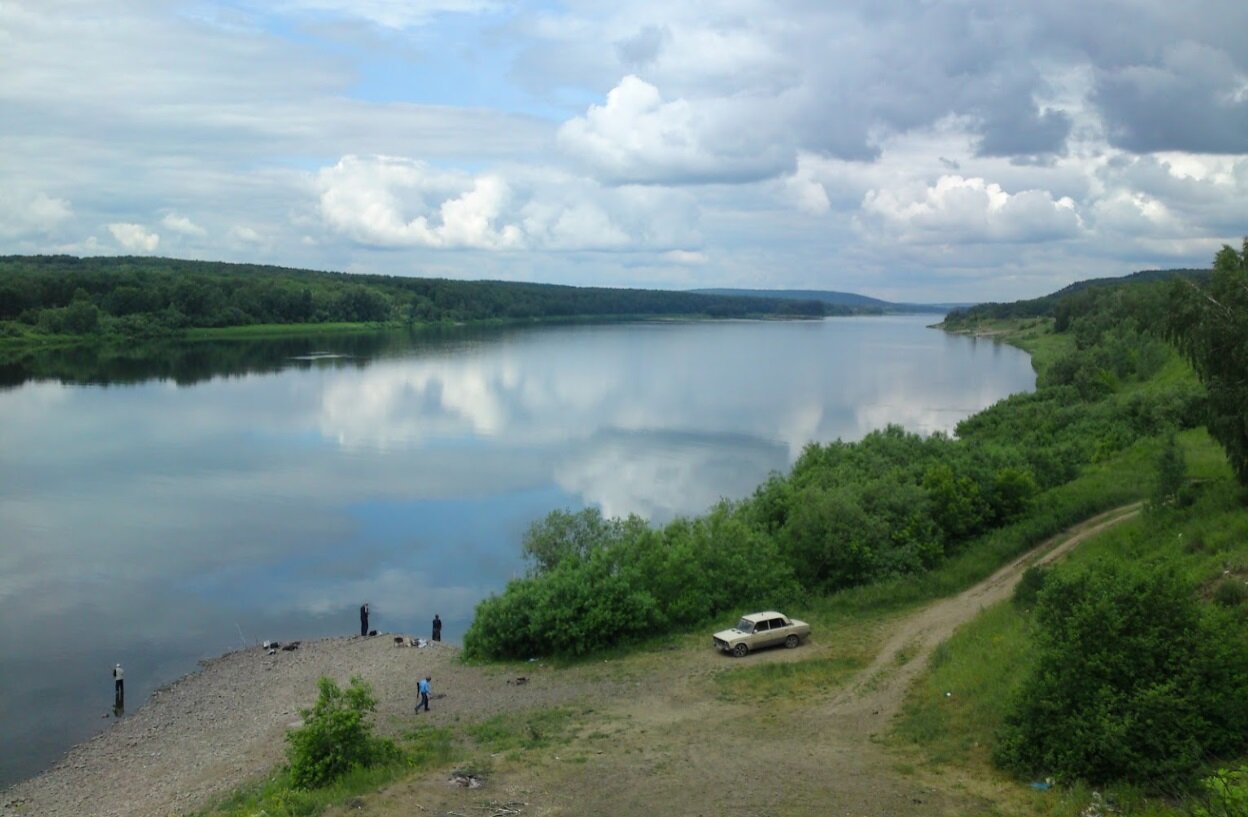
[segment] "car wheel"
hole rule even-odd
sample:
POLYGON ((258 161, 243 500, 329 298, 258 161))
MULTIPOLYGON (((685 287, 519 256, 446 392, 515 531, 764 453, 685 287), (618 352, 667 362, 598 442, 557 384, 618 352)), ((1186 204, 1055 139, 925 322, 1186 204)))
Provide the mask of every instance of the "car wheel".
POLYGON ((786 648, 792 649, 797 647, 799 643, 799 637, 794 634, 790 634, 785 640, 784 644, 786 648))
POLYGON ((739 643, 733 647, 732 652, 734 656, 739 658, 747 655, 749 650, 747 645, 743 643, 739 643))

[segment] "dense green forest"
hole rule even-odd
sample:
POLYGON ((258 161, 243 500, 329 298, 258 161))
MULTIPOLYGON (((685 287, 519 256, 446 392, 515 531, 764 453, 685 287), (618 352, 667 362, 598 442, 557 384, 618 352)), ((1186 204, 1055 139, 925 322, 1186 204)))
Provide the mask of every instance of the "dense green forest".
MULTIPOLYGON (((464 643, 467 654, 484 658, 575 657, 696 628, 744 609, 810 609, 859 590, 882 589, 868 598, 886 606, 955 590, 1063 529, 1108 509, 1147 499, 1149 512, 1126 553, 1074 569, 1030 573, 1020 590, 1015 629, 1007 636, 993 634, 992 645, 1010 645, 990 671, 977 664, 974 676, 995 679, 993 690, 976 689, 989 713, 959 736, 964 745, 989 746, 996 766, 1024 779, 1048 776, 1064 783, 1121 784, 1163 794, 1192 791, 1214 763, 1239 758, 1248 747, 1248 593, 1227 550, 1244 531, 1248 408, 1242 372, 1248 371, 1248 240, 1242 252, 1225 247, 1210 274, 1153 276, 1072 289, 1049 303, 1049 312, 1016 324, 1038 363, 1037 389, 1008 398, 959 424, 955 436, 922 437, 891 426, 856 442, 811 443, 787 474, 775 474, 744 501, 722 501, 704 515, 654 527, 637 518, 605 519, 594 509, 554 512, 530 529, 523 544, 530 572, 480 604, 464 643), (1238 479, 1188 481, 1181 439, 1206 430, 1222 446, 1238 479), (1205 524, 1184 546, 1182 530, 1205 524)), ((1248 775, 1227 771, 1231 794, 1248 802, 1248 775)), ((918 718, 949 718, 945 709, 918 718)))
POLYGON ((335 323, 422 324, 598 317, 704 316, 711 317, 810 317, 852 313, 854 309, 813 300, 718 296, 672 291, 596 288, 495 281, 470 281, 309 271, 266 266, 142 257, 0 256, 0 339, 158 337, 182 334, 186 329, 335 323))

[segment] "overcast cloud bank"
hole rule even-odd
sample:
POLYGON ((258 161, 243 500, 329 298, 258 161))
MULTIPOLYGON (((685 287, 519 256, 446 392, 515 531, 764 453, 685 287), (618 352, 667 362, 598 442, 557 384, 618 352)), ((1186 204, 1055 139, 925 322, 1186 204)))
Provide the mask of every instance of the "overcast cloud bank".
POLYGON ((632 0, 611 4, 439 0, 431 3, 328 0, 193 2, 186 0, 11 0, 0 5, 0 104, 7 113, 0 134, 0 253, 141 253, 401 274, 660 287, 735 286, 850 290, 897 300, 999 300, 1038 295, 1079 279, 1162 266, 1206 266, 1219 245, 1248 232, 1248 5, 1237 0, 1001 3, 984 0, 955 4, 735 0, 706 7, 632 0))

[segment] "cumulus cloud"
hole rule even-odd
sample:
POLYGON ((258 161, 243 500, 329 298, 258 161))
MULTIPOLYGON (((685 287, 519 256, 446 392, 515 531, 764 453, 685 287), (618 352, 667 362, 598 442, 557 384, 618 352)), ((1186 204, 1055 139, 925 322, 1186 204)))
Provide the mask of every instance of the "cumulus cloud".
POLYGON ((72 208, 67 200, 52 197, 43 192, 37 192, 32 195, 20 195, 11 191, 9 195, 0 196, 0 236, 9 237, 20 237, 32 234, 48 234, 72 217, 72 208))
POLYGON ((207 231, 198 225, 189 218, 175 213, 169 213, 162 218, 161 223, 168 230, 184 235, 198 237, 202 237, 207 235, 207 231))
POLYGON ((1173 236, 1180 224, 1162 201, 1138 192, 1122 191, 1116 194, 1099 199, 1092 206, 1092 222, 1099 231, 1141 236, 1173 236))
POLYGON ((116 241, 125 249, 132 252, 154 252, 159 244, 160 238, 158 234, 148 231, 143 225, 132 223, 112 223, 106 226, 116 241))
POLYGON ((230 229, 229 235, 231 239, 237 242, 248 244, 258 244, 264 241, 263 236, 256 230, 250 226, 242 225, 236 225, 230 229))
POLYGON ((319 172, 318 181, 321 188, 321 214, 328 225, 360 242, 386 247, 420 246, 425 247, 499 249, 520 246, 520 228, 497 223, 510 194, 507 183, 497 176, 470 177, 434 170, 423 162, 388 156, 371 157, 345 156, 338 163, 319 172))
POLYGON ((792 167, 794 157, 792 147, 767 125, 754 120, 747 128, 748 106, 737 100, 691 101, 683 98, 665 102, 658 88, 634 75, 625 76, 608 94, 604 105, 591 105, 585 115, 568 120, 559 128, 558 143, 567 153, 605 181, 617 183, 658 183, 741 182, 769 177, 792 167))
POLYGON ((361 243, 382 247, 426 247, 444 249, 510 250, 608 250, 685 247, 698 242, 687 197, 681 193, 630 186, 606 189, 591 181, 550 170, 518 168, 510 177, 498 172, 473 174, 435 169, 423 162, 404 158, 348 156, 318 173, 321 216, 330 227, 361 243))
POLYGON ((490 175, 472 178, 436 171, 421 162, 392 157, 363 158, 349 155, 319 173, 321 214, 330 226, 360 242, 382 246, 420 246, 446 248, 508 249, 520 246, 521 232, 514 224, 498 224, 502 209, 511 193, 503 179, 490 175))
POLYGON ((966 178, 956 175, 944 175, 934 185, 898 190, 871 190, 863 201, 864 222, 874 224, 906 241, 917 243, 1029 243, 1075 237, 1083 227, 1073 199, 1063 197, 1055 200, 1047 190, 1026 190, 1012 194, 981 178, 966 178))

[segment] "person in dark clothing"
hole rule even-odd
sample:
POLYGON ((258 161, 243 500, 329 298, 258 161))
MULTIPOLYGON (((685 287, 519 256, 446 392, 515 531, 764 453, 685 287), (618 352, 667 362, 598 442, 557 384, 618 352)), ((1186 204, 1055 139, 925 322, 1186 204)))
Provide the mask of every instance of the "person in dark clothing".
POLYGON ((369 629, 369 606, 367 602, 360 607, 360 632, 361 636, 367 636, 369 629))
POLYGON ((119 711, 124 709, 124 671, 120 663, 115 665, 112 673, 114 680, 115 697, 114 704, 114 708, 119 711))
POLYGON ((435 613, 432 624, 432 640, 436 642, 441 642, 441 637, 442 623, 439 615, 435 613))
POLYGON ((429 697, 431 676, 427 676, 418 682, 418 688, 421 700, 416 706, 415 712, 420 712, 422 706, 427 713, 429 710, 429 697))

